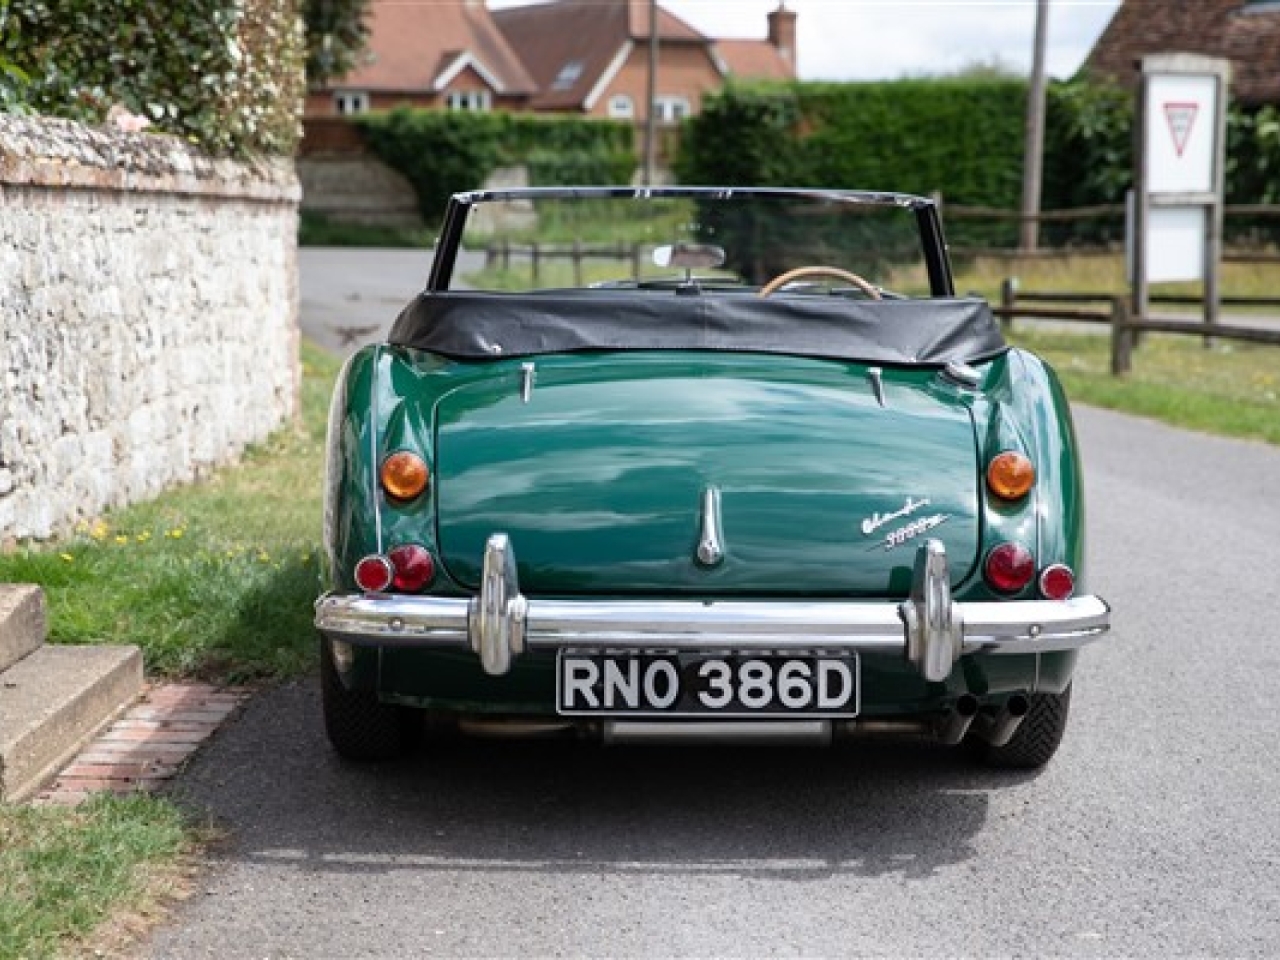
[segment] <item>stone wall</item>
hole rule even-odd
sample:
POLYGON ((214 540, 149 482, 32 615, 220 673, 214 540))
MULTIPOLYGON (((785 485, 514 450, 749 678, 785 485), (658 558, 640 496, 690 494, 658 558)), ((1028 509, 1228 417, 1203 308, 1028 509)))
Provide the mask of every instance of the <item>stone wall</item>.
POLYGON ((0 542, 49 537, 112 506, 145 498, 233 459, 250 443, 261 440, 297 412, 299 370, 296 236, 299 189, 290 162, 247 164, 211 160, 174 137, 106 132, 58 120, 0 116, 0 542))

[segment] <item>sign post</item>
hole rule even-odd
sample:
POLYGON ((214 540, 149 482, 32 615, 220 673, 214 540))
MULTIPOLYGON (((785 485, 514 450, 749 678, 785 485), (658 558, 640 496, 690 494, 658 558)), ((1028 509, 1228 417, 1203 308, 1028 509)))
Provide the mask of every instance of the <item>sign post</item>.
POLYGON ((1148 55, 1141 60, 1142 77, 1138 95, 1135 185, 1129 238, 1134 317, 1147 317, 1150 282, 1200 279, 1204 290, 1204 322, 1208 327, 1218 322, 1220 302, 1219 279, 1221 261, 1226 127, 1226 107, 1229 61, 1184 53, 1148 55))

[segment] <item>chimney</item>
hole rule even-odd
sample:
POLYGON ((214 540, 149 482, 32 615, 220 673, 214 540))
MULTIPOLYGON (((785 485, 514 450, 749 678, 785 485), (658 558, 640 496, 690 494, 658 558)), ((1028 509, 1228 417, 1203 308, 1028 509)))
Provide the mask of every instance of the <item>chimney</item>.
POLYGON ((796 28, 797 13, 786 9, 784 0, 777 9, 767 15, 768 27, 768 40, 791 67, 793 73, 797 73, 796 28))

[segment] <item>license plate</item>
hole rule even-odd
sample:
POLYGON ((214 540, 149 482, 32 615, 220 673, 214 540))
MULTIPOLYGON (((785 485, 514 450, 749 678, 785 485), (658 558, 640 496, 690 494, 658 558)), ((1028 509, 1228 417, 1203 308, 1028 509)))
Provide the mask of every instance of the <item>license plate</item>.
POLYGON ((557 660, 557 712, 563 715, 640 715, 673 717, 706 716, 741 717, 812 715, 851 717, 858 714, 860 690, 859 662, 856 654, 756 655, 655 654, 619 655, 561 651, 557 660))

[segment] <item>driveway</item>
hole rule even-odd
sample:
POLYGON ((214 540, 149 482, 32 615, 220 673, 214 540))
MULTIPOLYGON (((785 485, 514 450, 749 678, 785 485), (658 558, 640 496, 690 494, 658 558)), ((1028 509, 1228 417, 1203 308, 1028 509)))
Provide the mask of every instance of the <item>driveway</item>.
POLYGON ((1280 734, 1275 597, 1280 567, 1280 449, 1195 435, 1134 418, 1085 409, 1078 412, 1090 501, 1091 585, 1116 607, 1114 637, 1082 654, 1070 730, 1056 760, 1040 775, 999 774, 969 767, 954 753, 929 744, 857 743, 827 752, 727 749, 646 749, 535 742, 461 741, 398 763, 362 766, 339 762, 324 742, 315 682, 303 681, 264 693, 208 746, 175 784, 178 797, 226 831, 193 895, 141 950, 148 957, 837 956, 1280 956, 1280 771, 1273 757, 1280 734))

